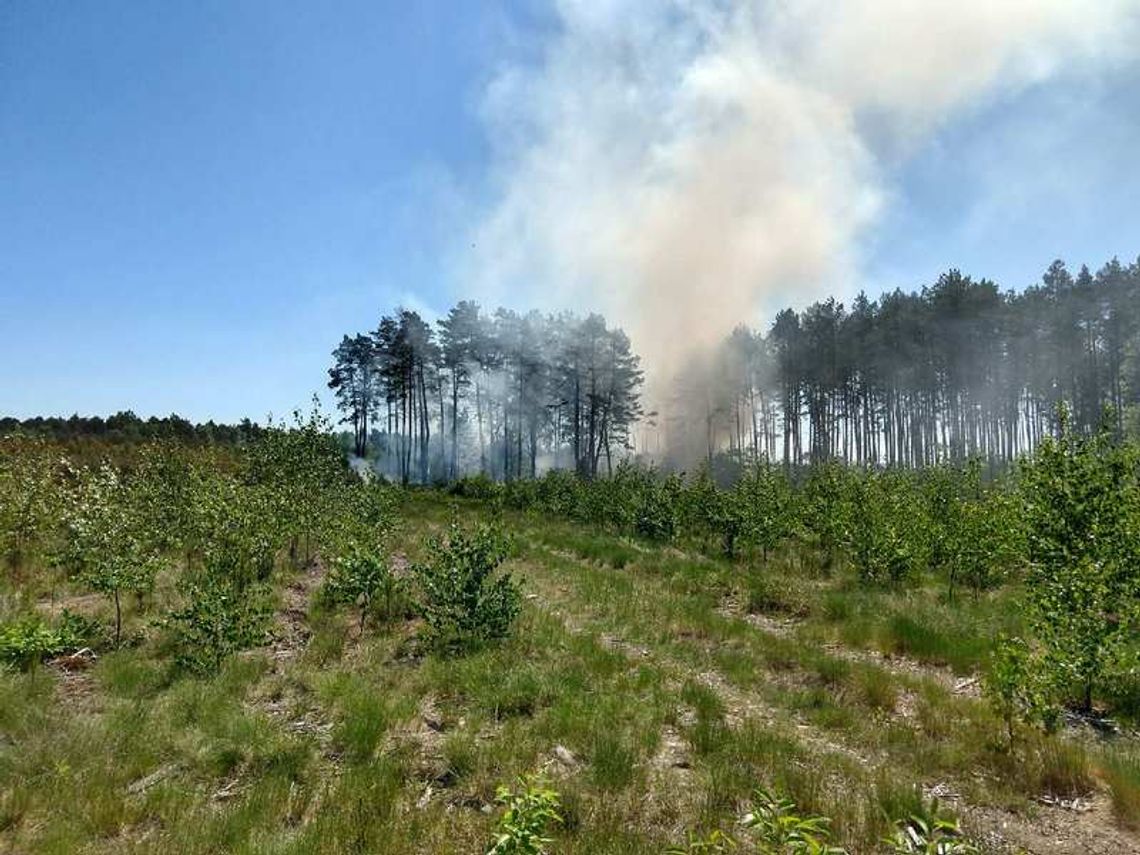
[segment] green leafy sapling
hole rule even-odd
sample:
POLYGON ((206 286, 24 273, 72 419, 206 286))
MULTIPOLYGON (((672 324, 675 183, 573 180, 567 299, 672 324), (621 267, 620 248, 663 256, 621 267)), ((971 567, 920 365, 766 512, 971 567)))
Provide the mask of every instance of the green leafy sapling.
POLYGON ((112 601, 115 611, 114 644, 120 646, 122 632, 122 599, 127 594, 143 595, 151 590, 160 564, 160 556, 148 538, 129 487, 115 470, 107 465, 93 472, 85 472, 66 517, 67 540, 64 549, 64 559, 78 577, 93 590, 106 596, 112 601))
POLYGON ((394 597, 397 591, 398 583, 385 557, 376 552, 355 547, 349 553, 335 561, 325 584, 323 593, 329 602, 336 604, 350 604, 359 608, 359 631, 363 633, 367 616, 379 598, 384 598, 385 617, 391 617, 394 597))
POLYGON ((1018 637, 1000 636, 991 658, 990 667, 983 680, 983 691, 1005 726, 1009 749, 1013 748, 1015 740, 1016 723, 1037 721, 1049 725, 1055 716, 1050 701, 1051 694, 1042 676, 1042 665, 1026 641, 1018 637))
POLYGON ((505 808, 500 820, 494 843, 488 850, 487 855, 542 855, 548 851, 546 847, 553 840, 546 835, 550 826, 562 823, 559 794, 535 777, 519 778, 517 793, 506 786, 499 786, 495 800, 505 808))
POLYGON ((93 621, 72 613, 65 609, 54 626, 48 624, 38 615, 32 615, 6 623, 0 623, 0 664, 14 667, 20 670, 32 670, 44 659, 78 648, 98 633, 93 621))
POLYGON ((754 834, 760 852, 775 855, 845 855, 845 850, 830 845, 830 820, 824 816, 800 815, 796 803, 790 799, 761 788, 756 791, 753 809, 742 818, 741 824, 754 834))
POLYGON ((957 583, 968 585, 976 601, 983 590, 993 588, 1020 562, 1024 561, 1025 545, 1020 518, 1020 510, 1009 495, 994 491, 980 497, 962 500, 955 507, 952 514, 953 524, 948 526, 941 542, 948 579, 948 595, 952 600, 957 583))
POLYGON ((166 622, 174 634, 177 663, 190 672, 203 675, 216 672, 227 657, 234 653, 261 643, 266 636, 270 612, 267 592, 257 586, 243 585, 214 574, 183 583, 186 606, 171 613, 166 622))
POLYGON ((413 572, 419 587, 419 610, 433 639, 445 646, 458 647, 503 638, 509 634, 521 608, 521 591, 510 574, 495 574, 507 555, 510 542, 497 527, 485 526, 467 531, 454 523, 445 537, 429 541, 429 557, 426 563, 413 565, 413 572))
POLYGON ((895 833, 885 841, 892 855, 977 855, 981 851, 964 837, 956 820, 937 817, 933 818, 914 816, 896 823, 895 833))
POLYGON ((1059 438, 1047 438, 1021 476, 1027 524, 1030 570, 1027 582, 1031 624, 1045 652, 1045 661, 1057 686, 1077 688, 1084 711, 1091 711, 1094 690, 1127 649, 1140 622, 1140 467, 1133 447, 1118 444, 1108 429, 1090 437, 1077 434, 1069 424, 1067 414, 1062 410, 1059 438))

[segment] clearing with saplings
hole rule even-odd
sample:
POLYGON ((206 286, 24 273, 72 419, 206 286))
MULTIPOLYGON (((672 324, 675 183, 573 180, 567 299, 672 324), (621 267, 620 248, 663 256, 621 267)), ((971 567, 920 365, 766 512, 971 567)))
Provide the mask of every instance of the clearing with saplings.
POLYGON ((1063 413, 1058 434, 998 475, 975 463, 911 469, 739 463, 730 482, 705 467, 688 476, 623 464, 593 481, 563 470, 500 484, 476 474, 436 486, 400 486, 351 468, 331 425, 318 414, 232 442, 8 435, 0 448, 0 533, 5 558, 0 617, 0 849, 16 852, 1129 852, 1140 848, 1140 685, 1135 668, 1140 614, 1140 491, 1137 447, 1110 432, 1077 433, 1063 413))
POLYGON ((481 0, 477 2, 0 2, 0 855, 1140 855, 1140 0, 481 0))

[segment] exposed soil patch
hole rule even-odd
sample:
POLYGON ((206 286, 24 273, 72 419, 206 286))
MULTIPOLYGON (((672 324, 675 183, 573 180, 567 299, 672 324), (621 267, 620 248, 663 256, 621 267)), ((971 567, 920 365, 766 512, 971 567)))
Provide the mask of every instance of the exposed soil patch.
POLYGON ((284 590, 281 607, 276 616, 273 632, 273 641, 270 647, 275 672, 280 673, 282 663, 296 659, 304 650, 312 634, 308 624, 308 609, 314 592, 323 583, 327 570, 319 559, 313 559, 284 590))
POLYGON ((1100 792, 1088 799, 1078 801, 1076 808, 1042 804, 1030 815, 1011 814, 997 809, 960 805, 963 827, 977 839, 994 851, 1005 853, 1029 852, 1033 855, 1123 855, 1140 852, 1140 842, 1133 836, 1115 826, 1110 799, 1100 792))
POLYGON ((108 608, 108 601, 106 597, 100 594, 92 593, 72 594, 54 595, 50 598, 38 601, 35 606, 44 616, 54 620, 60 617, 64 611, 90 618, 98 615, 108 608))
POLYGON ((308 620, 308 610, 313 594, 326 577, 326 566, 318 559, 313 559, 284 590, 281 605, 275 617, 268 652, 272 667, 268 682, 263 682, 249 702, 257 709, 282 725, 290 733, 311 735, 321 748, 322 755, 329 759, 335 759, 330 750, 332 725, 318 708, 314 707, 304 688, 287 673, 288 666, 303 654, 312 635, 308 620))

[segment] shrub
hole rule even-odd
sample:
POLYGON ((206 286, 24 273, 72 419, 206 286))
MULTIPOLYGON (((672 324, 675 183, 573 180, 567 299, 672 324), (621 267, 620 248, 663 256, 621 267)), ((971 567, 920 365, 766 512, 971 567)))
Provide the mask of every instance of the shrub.
POLYGON ((885 842, 891 847, 890 852, 898 855, 976 855, 980 850, 962 836, 958 823, 953 819, 938 818, 932 819, 915 816, 897 823, 894 835, 885 842))
POLYGON ((812 467, 803 488, 801 507, 801 521, 809 533, 814 535, 823 554, 825 568, 830 568, 835 562, 843 545, 849 541, 854 509, 852 475, 838 464, 829 463, 812 467))
POLYGON ((947 525, 941 536, 940 546, 947 571, 949 594, 952 599, 956 584, 960 582, 970 587, 976 600, 981 591, 993 588, 1024 558, 1025 550, 1020 511, 1011 496, 996 491, 981 498, 961 501, 953 508, 951 524, 947 525))
POLYGON ((1094 690, 1122 654, 1140 621, 1140 487, 1137 482, 1138 465, 1133 449, 1116 445, 1108 429, 1090 437, 1076 435, 1062 410, 1059 438, 1047 438, 1022 474, 1028 532, 1030 568, 1028 583, 1031 622, 1045 652, 1044 659, 1057 685, 1078 688, 1083 709, 1091 710, 1094 690))
POLYGON ((59 500, 58 490, 53 478, 52 458, 44 444, 36 440, 24 441, 8 439, 0 455, 0 530, 0 553, 10 568, 19 569, 42 547, 53 526, 55 509, 59 500))
POLYGON ((820 816, 802 816, 798 814, 795 802, 785 797, 776 795, 761 788, 756 791, 754 809, 742 818, 741 824, 756 835, 759 851, 763 853, 798 855, 843 855, 844 850, 826 843, 830 837, 830 819, 820 816))
POLYGON ((63 554, 64 561, 89 587, 111 599, 115 612, 114 639, 116 647, 120 642, 122 626, 122 595, 132 593, 141 595, 152 588, 160 560, 144 529, 135 497, 120 474, 107 464, 94 472, 83 471, 80 486, 66 515, 67 539, 63 554))
POLYGON ((56 629, 46 625, 37 615, 0 626, 0 663, 27 671, 48 656, 55 655, 74 646, 75 639, 66 626, 56 629))
POLYGON ((918 570, 925 561, 925 544, 921 532, 921 520, 916 514, 916 504, 911 495, 911 483, 902 476, 867 472, 859 479, 855 488, 856 502, 851 511, 852 524, 848 530, 847 542, 861 579, 866 582, 901 582, 918 570))
POLYGON ((997 713, 1005 724, 1009 747, 1013 748, 1015 736, 1015 724, 1019 721, 1039 721, 1047 723, 1053 718, 1049 701, 1049 693, 1040 676, 1040 664, 1025 641, 1020 638, 1000 637, 991 658, 990 666, 983 683, 984 693, 997 713))
POLYGON ((634 527, 637 534, 650 539, 662 541, 671 541, 676 538, 680 524, 679 514, 680 498, 684 489, 683 479, 678 475, 672 474, 662 479, 653 481, 636 510, 634 527))
POLYGON ((420 592, 418 607, 433 640, 445 646, 457 647, 507 637, 521 608, 521 593, 511 574, 495 575, 495 571, 507 556, 509 543, 500 530, 484 525, 470 532, 453 523, 447 536, 430 540, 428 563, 414 565, 413 570, 420 592))
POLYGON ((359 609, 359 627, 362 634, 367 616, 378 598, 383 598, 386 619, 393 615, 393 601, 398 589, 398 581, 394 576, 386 558, 372 551, 355 548, 349 554, 336 560, 325 582, 322 593, 325 599, 332 604, 353 605, 359 609))
POLYGON ((313 408, 307 417, 294 410, 292 427, 272 423, 263 430, 259 440, 250 449, 247 476, 250 485, 258 488, 252 493, 265 506, 260 510, 262 518, 271 523, 274 539, 284 538, 288 541, 290 556, 294 561, 311 559, 318 545, 317 538, 335 530, 335 521, 342 512, 342 498, 349 485, 359 485, 361 480, 352 473, 333 433, 331 421, 321 413, 318 400, 314 397, 313 408))
POLYGON ((448 487, 448 492, 452 495, 463 498, 478 499, 484 500, 497 498, 502 490, 501 486, 484 473, 464 476, 451 483, 448 487))
POLYGON ((559 811, 561 801, 557 792, 547 787, 539 780, 533 777, 520 779, 518 793, 505 786, 499 786, 496 801, 506 808, 500 819, 495 841, 486 855, 543 855, 552 839, 545 836, 550 825, 564 822, 559 811))
POLYGON ((200 580, 190 582, 184 586, 187 605, 169 615, 166 623, 173 630, 176 648, 176 661, 180 667, 197 674, 208 674, 216 672, 226 657, 241 650, 257 645, 265 639, 268 622, 267 592, 257 586, 241 587, 232 580, 208 574, 200 580))
POLYGON ((775 549, 791 534, 795 512, 794 498, 789 481, 777 468, 767 464, 758 464, 749 471, 735 488, 742 497, 747 516, 746 537, 762 549, 762 557, 766 561, 771 551, 775 549))

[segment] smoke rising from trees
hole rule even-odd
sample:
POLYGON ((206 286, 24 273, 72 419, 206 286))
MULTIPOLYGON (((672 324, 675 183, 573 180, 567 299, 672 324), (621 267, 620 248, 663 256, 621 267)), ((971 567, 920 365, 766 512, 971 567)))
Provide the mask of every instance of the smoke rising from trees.
POLYGON ((501 308, 489 314, 471 301, 461 301, 433 326, 407 308, 382 317, 374 333, 345 336, 334 351, 328 386, 335 391, 343 423, 351 426, 355 453, 361 457, 371 450, 385 474, 404 483, 442 481, 474 472, 505 480, 535 476, 553 465, 591 479, 628 455, 631 430, 640 417, 641 364, 622 329, 609 328, 601 316, 521 314, 501 308))
POLYGON ((1107 0, 1093 4, 1050 0, 931 2, 853 0, 849 2, 723 3, 707 0, 589 3, 557 2, 557 32, 536 62, 506 65, 487 88, 483 110, 498 157, 500 199, 470 238, 476 246, 473 292, 485 299, 552 307, 594 306, 629 329, 634 346, 645 358, 654 406, 654 381, 669 389, 677 372, 694 364, 693 352, 716 344, 741 321, 757 323, 762 313, 829 294, 850 297, 858 290, 855 246, 884 207, 884 171, 940 124, 966 109, 1054 77, 1106 67, 1135 51, 1138 2, 1107 0))
POLYGON ((766 329, 739 325, 717 344, 695 352, 661 396, 669 404, 666 413, 642 411, 640 361, 625 333, 597 315, 486 312, 470 301, 460 302, 432 327, 411 309, 384 316, 374 333, 343 337, 328 376, 359 456, 371 448, 385 473, 402 481, 441 481, 476 472, 504 480, 534 477, 553 465, 589 478, 612 472, 616 462, 631 455, 676 469, 721 459, 743 464, 765 460, 797 465, 834 460, 867 465, 917 467, 978 457, 997 464, 1030 452, 1055 429, 1062 405, 1072 413, 1072 426, 1090 435, 1109 413, 1118 436, 1140 415, 1140 261, 1126 266, 1114 258, 1093 273, 1083 265, 1075 275, 1060 260, 1048 265, 1040 283, 1019 293, 1001 291, 996 283, 951 270, 920 291, 888 293, 873 301, 861 293, 847 306, 832 296, 798 311, 785 307, 766 329))

